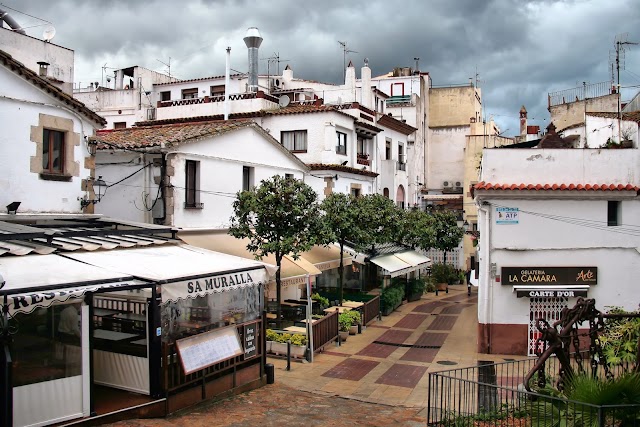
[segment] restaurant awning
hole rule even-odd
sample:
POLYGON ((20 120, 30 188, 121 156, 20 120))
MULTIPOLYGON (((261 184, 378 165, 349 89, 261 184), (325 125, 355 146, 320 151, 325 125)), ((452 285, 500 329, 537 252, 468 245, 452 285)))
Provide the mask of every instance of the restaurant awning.
MULTIPOLYGON (((339 268, 340 264, 340 249, 336 246, 331 245, 329 246, 315 246, 310 250, 301 254, 301 258, 302 258, 308 261, 321 271, 339 268)), ((343 254, 343 266, 352 265, 352 256, 345 252, 343 254)))
POLYGON ((74 253, 64 254, 68 257, 91 265, 126 274, 139 278, 162 283, 162 302, 189 298, 267 283, 275 270, 272 266, 257 261, 253 261, 226 254, 186 245, 138 248, 109 251, 74 253))
POLYGON ((131 275, 112 271, 69 259, 59 255, 51 254, 0 258, 0 273, 6 282, 0 293, 8 295, 9 310, 11 314, 19 312, 28 313, 39 307, 47 307, 54 303, 61 303, 73 298, 81 298, 86 292, 110 289, 147 283, 142 281, 135 280, 131 275))
POLYGON ((403 261, 415 267, 420 268, 425 268, 429 266, 431 262, 429 258, 422 254, 414 250, 409 250, 407 251, 400 252, 393 254, 397 257, 403 261))
POLYGON ((385 254, 387 255, 382 255, 371 258, 370 261, 375 264, 382 268, 385 276, 395 277, 409 273, 416 270, 416 267, 408 263, 397 257, 393 254, 385 254))

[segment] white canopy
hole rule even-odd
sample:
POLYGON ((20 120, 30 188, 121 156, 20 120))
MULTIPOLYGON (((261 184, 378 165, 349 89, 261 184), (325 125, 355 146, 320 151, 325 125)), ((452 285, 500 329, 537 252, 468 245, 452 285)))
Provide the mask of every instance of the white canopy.
POLYGON ((46 307, 56 302, 63 302, 73 298, 79 298, 87 292, 142 283, 134 280, 130 275, 115 272, 79 262, 54 254, 47 255, 34 255, 0 258, 0 271, 6 283, 1 292, 8 294, 9 309, 10 313, 21 312, 30 312, 39 307, 46 307))
POLYGON ((394 255, 403 261, 415 267, 421 268, 425 268, 429 266, 431 262, 429 258, 422 254, 414 250, 402 251, 404 252, 395 253, 394 255))
POLYGON ((377 256, 370 259, 371 262, 379 266, 384 270, 384 274, 391 277, 395 277, 409 273, 426 267, 430 264, 431 260, 427 257, 413 250, 408 250, 401 252, 377 256))
POLYGON ((143 279, 164 283, 162 287, 162 301, 190 298, 227 290, 266 284, 275 272, 275 267, 259 262, 185 245, 176 246, 152 247, 95 252, 72 253, 67 256, 86 263, 131 275, 143 279))

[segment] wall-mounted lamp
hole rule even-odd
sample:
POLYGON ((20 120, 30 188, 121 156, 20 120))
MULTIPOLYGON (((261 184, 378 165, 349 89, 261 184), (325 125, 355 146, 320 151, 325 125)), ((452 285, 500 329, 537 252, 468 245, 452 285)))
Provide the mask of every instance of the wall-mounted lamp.
POLYGON ((339 177, 338 178, 338 174, 337 174, 333 176, 333 178, 336 182, 337 181, 339 177))
POLYGON ((9 214, 16 214, 17 212, 18 207, 20 206, 21 202, 13 202, 6 206, 7 212, 9 214))
POLYGON ((95 156, 97 151, 97 141, 88 141, 87 144, 88 149, 89 153, 91 156, 95 156))
POLYGON ((99 176, 98 179, 93 180, 93 189, 97 199, 90 200, 86 199, 81 199, 80 203, 83 210, 86 206, 100 202, 102 198, 105 194, 108 187, 106 183, 102 178, 102 176, 99 176))

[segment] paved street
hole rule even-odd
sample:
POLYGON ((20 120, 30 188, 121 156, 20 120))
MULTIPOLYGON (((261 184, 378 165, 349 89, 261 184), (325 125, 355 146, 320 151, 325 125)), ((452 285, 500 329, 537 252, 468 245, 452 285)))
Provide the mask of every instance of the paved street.
POLYGON ((405 304, 389 316, 373 323, 361 335, 351 336, 340 348, 333 345, 320 354, 316 355, 313 363, 292 363, 292 371, 286 371, 286 361, 279 359, 268 359, 276 367, 276 383, 224 401, 204 404, 188 413, 180 414, 166 420, 135 420, 111 424, 115 427, 187 425, 192 426, 252 426, 256 425, 273 426, 331 426, 344 425, 367 426, 405 426, 424 425, 426 419, 428 372, 477 364, 477 359, 501 361, 510 356, 484 356, 476 354, 477 315, 476 310, 477 294, 467 297, 466 286, 452 286, 449 293, 427 294, 419 301, 405 304))

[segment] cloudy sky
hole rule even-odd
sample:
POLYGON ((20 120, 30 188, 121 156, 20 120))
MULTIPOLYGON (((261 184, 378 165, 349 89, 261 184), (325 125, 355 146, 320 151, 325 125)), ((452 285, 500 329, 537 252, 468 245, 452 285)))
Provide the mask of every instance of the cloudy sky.
MULTIPOLYGON (((414 57, 419 57, 419 68, 430 73, 434 85, 462 84, 477 76, 483 92, 485 115, 494 117, 506 136, 518 133, 518 111, 523 104, 529 112, 529 124, 548 125, 547 93, 611 79, 610 57, 616 36, 626 35, 629 42, 640 42, 640 5, 638 0, 485 0, 315 0, 173 0, 0 0, 5 9, 34 37, 41 37, 46 20, 56 28, 55 43, 75 50, 75 81, 80 82, 101 81, 103 65, 111 75, 111 69, 137 65, 165 72, 170 62, 172 75, 183 79, 224 74, 226 45, 232 48, 232 69, 244 72, 247 68, 247 53, 242 39, 248 27, 258 26, 264 40, 260 49, 260 58, 277 55, 293 68, 295 77, 338 83, 342 81, 343 51, 338 41, 346 41, 350 58, 358 69, 366 56, 375 77, 399 66, 415 66, 414 57)), ((624 98, 630 99, 640 88, 640 46, 627 45, 625 68, 620 75, 624 98)), ((267 73, 267 59, 260 61, 260 73, 267 73)))

